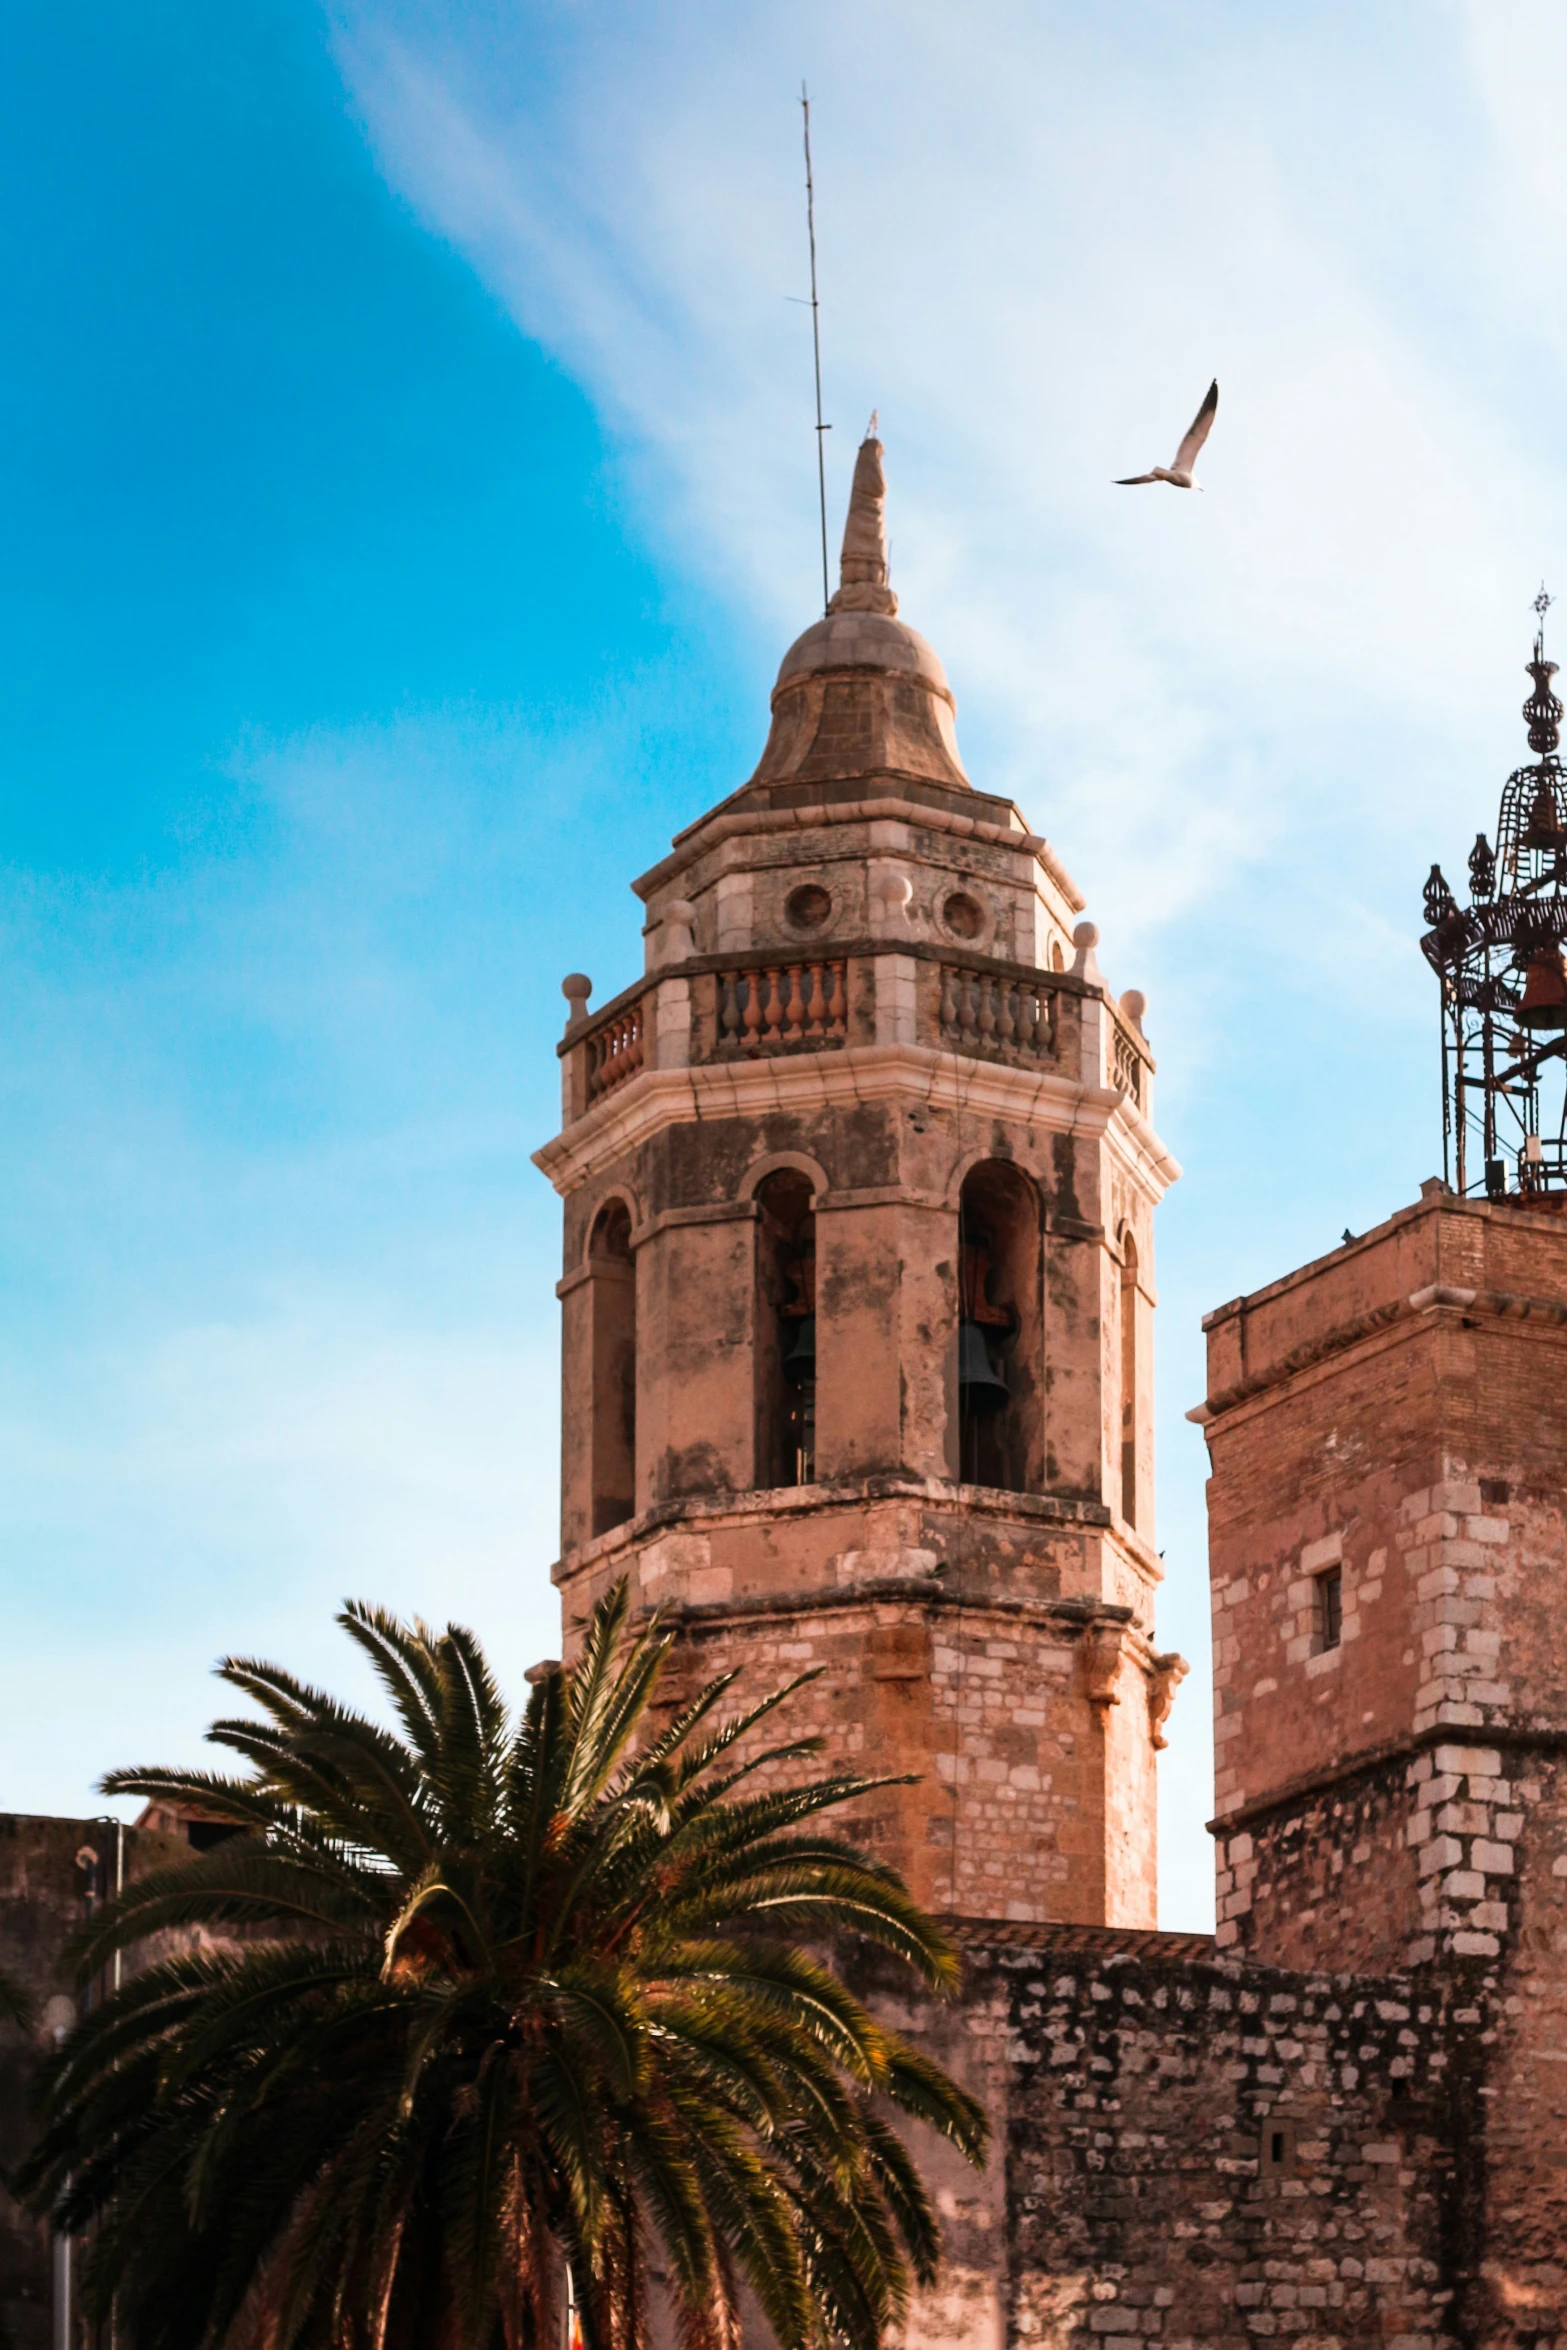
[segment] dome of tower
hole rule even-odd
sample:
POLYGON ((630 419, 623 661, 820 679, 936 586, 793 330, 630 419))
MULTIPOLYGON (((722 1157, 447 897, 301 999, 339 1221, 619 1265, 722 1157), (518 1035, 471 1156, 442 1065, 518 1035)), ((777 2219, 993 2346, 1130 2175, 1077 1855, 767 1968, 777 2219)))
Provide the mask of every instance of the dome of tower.
POLYGON ((805 630, 784 655, 772 697, 772 728, 752 785, 827 784, 887 775, 970 789, 956 745, 955 700, 938 657, 922 635, 897 618, 898 600, 888 581, 883 452, 873 428, 858 451, 843 544, 840 584, 824 616, 805 630))
POLYGON ((944 670, 932 646, 915 629, 888 613, 835 608, 808 628, 792 643, 780 664, 775 691, 781 690, 798 678, 831 669, 879 669, 915 677, 956 707, 944 670))

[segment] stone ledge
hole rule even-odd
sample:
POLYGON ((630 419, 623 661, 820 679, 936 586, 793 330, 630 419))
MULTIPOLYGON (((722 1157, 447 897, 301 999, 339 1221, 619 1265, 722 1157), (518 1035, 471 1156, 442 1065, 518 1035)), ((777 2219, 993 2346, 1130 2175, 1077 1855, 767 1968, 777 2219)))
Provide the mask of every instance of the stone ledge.
POLYGON ((741 834, 790 833, 832 825, 893 820, 1019 852, 1038 863, 1074 912, 1080 912, 1087 902, 1049 842, 1026 829, 1013 803, 975 793, 980 803, 1013 810, 1018 826, 967 814, 949 803, 958 795, 948 792, 934 805, 923 793, 943 787, 916 784, 912 793, 901 777, 889 771, 885 781, 893 788, 835 802, 816 786, 812 797, 793 806, 743 809, 734 805, 751 786, 741 786, 729 803, 724 803, 677 834, 670 853, 632 883, 633 891, 646 902, 664 883, 727 838, 741 834))
POLYGON ((940 1927, 967 1950, 997 1949, 1038 1951, 1043 1957, 1053 1951, 1099 1956, 1109 1961, 1216 1961, 1218 1954, 1213 1935, 1064 1922, 1029 1923, 1012 1920, 979 1920, 954 1913, 937 1913, 940 1927))
POLYGON ((1009 1519, 1025 1525, 1089 1527, 1112 1535, 1146 1571, 1156 1564, 1156 1552, 1101 1501, 1015 1492, 890 1472, 809 1486, 743 1489, 719 1494, 704 1493, 674 1498, 612 1528, 554 1562, 550 1576, 557 1583, 620 1550, 630 1548, 677 1527, 775 1523, 782 1519, 820 1515, 882 1502, 910 1502, 943 1514, 1009 1519))
POLYGON ((747 1595, 704 1601, 667 1600, 636 1611, 640 1620, 656 1613, 675 1627, 774 1617, 802 1617, 851 1610, 892 1601, 973 1617, 997 1615, 1016 1620, 1055 1625, 1076 1634, 1100 1625, 1135 1631, 1134 1609, 1120 1602, 1076 1598, 1034 1599, 1002 1594, 974 1594, 950 1587, 931 1577, 893 1575, 794 1592, 747 1595))
POLYGON ((860 1107, 872 1102, 903 1103, 972 1116, 996 1115, 1089 1140, 1104 1137, 1148 1198, 1156 1203, 1182 1170, 1128 1094, 1115 1085, 1102 1086, 927 1044, 839 1045, 829 1051, 729 1059, 670 1069, 643 1070, 600 1099, 532 1155, 532 1160, 563 1195, 672 1125, 793 1110, 804 1113, 860 1107))
POLYGON ((1394 1763, 1407 1762, 1437 1747, 1454 1744, 1457 1738, 1478 1747, 1549 1753, 1567 1752, 1567 1727, 1487 1723, 1477 1726, 1444 1721, 1432 1723, 1401 1738, 1381 1743, 1341 1762, 1282 1782, 1278 1788, 1210 1819, 1205 1825, 1214 1837, 1229 1836, 1278 1811, 1301 1805, 1362 1775, 1368 1776, 1394 1763))
POLYGON ((1371 1338, 1388 1332, 1399 1322, 1418 1319, 1444 1310, 1496 1319, 1530 1320, 1555 1328, 1567 1327, 1567 1304, 1517 1293, 1432 1284, 1339 1324, 1286 1353, 1262 1371, 1217 1392, 1185 1413, 1187 1420, 1207 1430, 1222 1417, 1247 1402, 1371 1338))

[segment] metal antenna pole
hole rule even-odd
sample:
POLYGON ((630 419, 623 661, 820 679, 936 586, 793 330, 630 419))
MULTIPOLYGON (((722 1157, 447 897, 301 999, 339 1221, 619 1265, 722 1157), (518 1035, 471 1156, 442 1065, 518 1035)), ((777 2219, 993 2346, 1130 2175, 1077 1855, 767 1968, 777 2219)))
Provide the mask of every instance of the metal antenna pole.
POLYGON ((824 616, 830 601, 824 450, 824 433, 832 427, 823 421, 816 249, 814 226, 814 199, 809 124, 809 104, 806 86, 802 80, 802 103, 806 184, 815 385, 821 552, 824 616))

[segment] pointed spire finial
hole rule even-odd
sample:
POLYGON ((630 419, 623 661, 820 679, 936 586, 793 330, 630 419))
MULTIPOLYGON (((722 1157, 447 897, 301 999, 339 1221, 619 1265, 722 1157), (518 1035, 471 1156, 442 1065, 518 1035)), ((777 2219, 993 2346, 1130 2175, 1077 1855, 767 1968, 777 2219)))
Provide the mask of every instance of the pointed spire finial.
POLYGON ((1543 583, 1532 605, 1538 619, 1533 659, 1525 666, 1534 680, 1534 691, 1523 708, 1531 748, 1543 757, 1550 758, 1557 750, 1564 706, 1550 689, 1550 680, 1557 672, 1557 664, 1545 659, 1543 639, 1544 618, 1553 601, 1543 583))
POLYGON ((873 412, 866 435, 857 453, 842 549, 839 588, 829 601, 828 612, 871 611, 891 616, 897 613, 898 601, 888 582, 888 560, 885 527, 885 483, 882 444, 876 435, 877 415, 873 412))

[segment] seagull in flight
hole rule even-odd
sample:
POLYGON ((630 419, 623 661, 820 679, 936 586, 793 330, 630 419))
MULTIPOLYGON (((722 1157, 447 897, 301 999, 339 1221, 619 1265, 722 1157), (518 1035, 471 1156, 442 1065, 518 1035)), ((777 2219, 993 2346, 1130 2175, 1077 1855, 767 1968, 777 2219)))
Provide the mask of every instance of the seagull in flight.
POLYGON ((1218 404, 1218 383, 1214 379, 1191 425, 1182 440, 1170 468, 1158 467, 1139 476, 1118 479, 1113 486, 1137 486, 1160 481, 1181 489, 1202 489, 1203 485, 1195 480, 1192 469, 1212 427, 1218 404))

